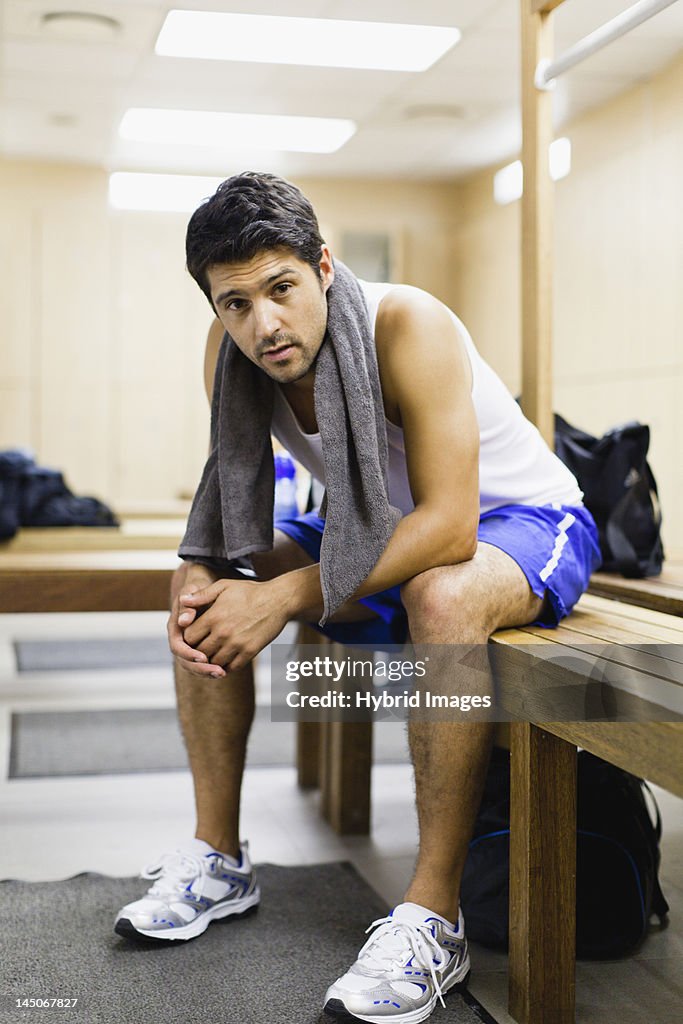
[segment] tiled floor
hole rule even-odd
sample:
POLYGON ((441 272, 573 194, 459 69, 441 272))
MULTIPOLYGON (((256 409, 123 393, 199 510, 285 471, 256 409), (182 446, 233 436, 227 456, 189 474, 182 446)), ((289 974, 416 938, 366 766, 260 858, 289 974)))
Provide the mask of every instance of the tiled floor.
MULTIPOLYGON (((10 712, 14 710, 168 707, 174 702, 169 674, 165 669, 58 673, 16 673, 12 642, 19 638, 154 635, 164 627, 164 615, 147 613, 123 616, 99 615, 4 616, 0 618, 0 812, 4 836, 0 851, 0 876, 33 880, 63 878, 88 869, 114 875, 135 875, 143 864, 191 833, 193 825, 191 780, 187 773, 170 773, 69 778, 7 780, 10 712)), ((390 904, 399 901, 412 869, 416 835, 410 768, 402 765, 376 765, 373 772, 373 824, 371 837, 339 838, 319 819, 316 794, 298 791, 293 767, 250 769, 245 776, 243 835, 249 838, 254 860, 298 865, 342 858, 352 861, 363 876, 390 904)), ((683 1002, 683 825, 680 800, 657 789, 664 822, 662 883, 671 907, 671 927, 651 936, 638 956, 618 963, 579 964, 577 974, 578 1021, 582 1024, 668 1023, 681 1017, 683 1002)), ((476 948, 473 957, 472 991, 501 1024, 512 1020, 505 1012, 507 997, 506 956, 476 948)), ((260 697, 265 698, 267 683, 262 673, 258 679, 260 697)))

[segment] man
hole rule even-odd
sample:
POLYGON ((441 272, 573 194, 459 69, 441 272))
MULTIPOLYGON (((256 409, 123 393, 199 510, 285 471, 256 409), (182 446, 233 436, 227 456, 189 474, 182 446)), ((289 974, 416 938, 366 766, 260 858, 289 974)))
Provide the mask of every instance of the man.
MULTIPOLYGON (((537 621, 552 627, 571 610, 599 559, 596 532, 574 478, 550 451, 491 369, 482 361, 461 322, 435 298, 415 288, 360 282, 375 350, 388 443, 389 502, 403 514, 367 577, 322 628, 341 641, 412 639, 415 644, 485 644, 493 630, 537 621)), ((231 570, 217 572, 211 559, 187 561, 175 579, 168 637, 176 662, 178 707, 194 780, 198 819, 196 839, 150 872, 156 883, 142 899, 120 911, 116 927, 121 934, 159 939, 193 939, 215 918, 244 913, 259 901, 259 891, 238 829, 240 790, 246 742, 254 706, 251 661, 292 619, 315 622, 324 614, 319 550, 325 521, 311 514, 276 523, 274 548, 251 554, 256 581, 231 570)), ((328 326, 328 299, 336 270, 309 203, 296 187, 272 175, 250 173, 229 178, 191 218, 187 241, 188 268, 208 298, 217 318, 209 333, 206 355, 206 391, 210 395, 223 332, 257 371, 275 383, 271 431, 320 480, 326 466, 314 401, 316 373, 328 326)), ((444 992, 467 979, 469 960, 459 900, 459 885, 490 752, 491 723, 417 720, 409 723, 420 837, 416 869, 404 900, 369 938, 354 966, 327 990, 327 1012, 365 1021, 423 1021, 444 992)))

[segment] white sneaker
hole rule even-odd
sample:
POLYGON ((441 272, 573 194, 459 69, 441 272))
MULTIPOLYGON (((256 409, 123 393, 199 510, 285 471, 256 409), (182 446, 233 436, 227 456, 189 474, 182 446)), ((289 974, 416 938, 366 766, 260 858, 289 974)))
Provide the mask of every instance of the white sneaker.
POLYGON ((259 905, 260 892, 248 855, 248 843, 242 843, 240 860, 219 852, 203 841, 195 839, 173 853, 163 855, 158 862, 143 869, 142 878, 154 879, 154 884, 142 898, 123 907, 115 920, 115 931, 126 938, 179 941, 192 939, 203 933, 212 921, 230 916, 240 916, 259 905))
POLYGON ((325 999, 325 1013, 342 1018, 380 1024, 395 1021, 404 1024, 419 1024, 430 1015, 439 1000, 444 1006, 443 995, 455 986, 465 984, 471 969, 462 913, 455 927, 443 918, 414 903, 403 903, 396 907, 388 917, 374 922, 368 930, 376 929, 362 948, 354 965, 328 989, 325 999))

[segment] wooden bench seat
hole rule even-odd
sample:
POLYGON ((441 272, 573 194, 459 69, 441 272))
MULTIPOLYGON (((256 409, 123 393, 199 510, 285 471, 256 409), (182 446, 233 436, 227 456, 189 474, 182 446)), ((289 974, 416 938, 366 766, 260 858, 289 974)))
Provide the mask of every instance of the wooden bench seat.
POLYGON ((11 539, 0 543, 0 612, 66 612, 168 610, 172 573, 179 563, 176 552, 185 529, 185 503, 173 503, 167 508, 147 507, 147 515, 121 516, 120 527, 73 527, 23 528, 11 539))
POLYGON ((168 609, 172 574, 179 562, 174 550, 93 550, 95 551, 0 552, 0 613, 45 612, 135 611, 168 609))
POLYGON ((629 579, 617 574, 598 572, 592 576, 589 588, 590 593, 674 615, 683 616, 683 558, 674 558, 665 561, 661 574, 656 577, 648 577, 644 579, 629 579))
MULTIPOLYGON (((575 1012, 575 901, 576 751, 579 746, 683 797, 683 723, 680 712, 683 689, 683 622, 682 618, 586 594, 569 618, 555 631, 531 626, 494 634, 495 662, 513 706, 522 699, 525 721, 511 723, 510 1014, 523 1024, 573 1024, 575 1012), (590 653, 610 643, 609 661, 627 675, 625 691, 615 691, 617 701, 637 700, 645 719, 625 722, 593 721, 547 722, 542 716, 547 707, 537 701, 544 682, 555 685, 570 676, 580 682, 581 664, 591 665, 590 653), (571 657, 573 668, 558 666, 551 654, 571 657), (537 647, 538 657, 529 671, 529 658, 537 647)), ((321 809, 336 831, 359 833, 369 828, 372 723, 329 722, 318 728, 310 723, 303 724, 299 735, 300 781, 310 784, 317 779, 322 789, 321 809), (315 758, 321 766, 316 774, 315 758)))
POLYGON ((138 517, 140 518, 122 519, 118 527, 27 527, 20 529, 13 538, 0 542, 0 554, 16 554, 32 552, 44 553, 134 550, 162 550, 177 551, 185 529, 185 520, 178 517, 138 517))

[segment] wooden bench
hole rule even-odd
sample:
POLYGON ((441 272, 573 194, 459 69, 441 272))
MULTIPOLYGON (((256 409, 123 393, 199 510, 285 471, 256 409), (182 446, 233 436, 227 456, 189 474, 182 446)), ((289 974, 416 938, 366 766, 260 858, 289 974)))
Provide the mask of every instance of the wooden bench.
POLYGON ((590 593, 674 615, 683 616, 683 558, 666 559, 660 576, 641 579, 627 579, 620 575, 600 572, 594 574, 591 578, 589 589, 590 593))
POLYGON ((0 612, 117 611, 165 610, 169 607, 170 584, 173 571, 179 563, 176 552, 185 528, 185 521, 175 508, 175 514, 122 518, 120 527, 79 527, 23 528, 12 539, 0 543, 0 612))
MULTIPOLYGON (((525 720, 511 726, 511 874, 510 1013, 522 1024, 570 1024, 574 1021, 575 877, 575 791, 576 749, 578 745, 683 797, 683 725, 663 705, 657 713, 657 690, 664 682, 674 694, 681 685, 683 618, 587 594, 570 617, 554 632, 533 627, 501 632, 493 637, 498 667, 508 678, 511 699, 522 702, 525 720), (625 659, 632 658, 634 644, 657 644, 658 672, 637 662, 628 669, 647 699, 648 720, 622 723, 550 721, 534 700, 540 683, 560 684, 567 670, 546 657, 549 650, 584 656, 588 645, 597 643, 622 644, 625 659), (539 647, 532 673, 517 657, 520 645, 539 647)), ((178 561, 173 551, 32 552, 0 554, 0 612, 167 609, 171 575, 178 561)), ((372 724, 331 722, 321 727, 304 723, 299 730, 299 781, 322 786, 322 812, 340 833, 369 831, 372 724)))
POLYGON ((162 517, 123 518, 118 527, 77 527, 23 528, 11 539, 0 542, 0 554, 18 554, 31 552, 46 553, 99 551, 162 550, 177 551, 185 529, 185 520, 177 517, 162 517))
POLYGON ((0 553, 0 613, 45 612, 137 611, 168 609, 171 577, 179 561, 174 551, 161 550, 81 551, 0 553))
MULTIPOLYGON (((683 695, 683 619, 586 594, 570 617, 553 632, 536 627, 502 631, 493 636, 495 667, 505 681, 506 709, 527 719, 511 724, 510 1014, 523 1024, 574 1024, 575 925, 576 750, 579 746, 683 797, 683 723, 680 712, 683 695), (540 698, 544 689, 573 683, 581 705, 595 646, 610 644, 611 665, 627 676, 626 688, 610 695, 621 707, 629 705, 635 718, 640 705, 644 719, 625 722, 585 721, 547 722, 548 706, 540 698), (638 645, 656 645, 655 653, 638 652, 638 645), (571 658, 572 667, 557 662, 560 656, 571 658)), ((320 727, 302 722, 299 734, 299 778, 302 784, 320 784, 323 813, 338 832, 364 833, 369 827, 372 723, 329 722, 320 727)), ((319 644, 317 633, 303 639, 319 644)))
MULTIPOLYGON (((500 632, 494 639, 501 648, 527 642, 530 634, 542 644, 566 645, 568 652, 585 650, 587 641, 624 645, 612 653, 630 664, 631 679, 648 703, 645 720, 624 722, 546 722, 535 717, 532 698, 525 705, 529 721, 511 724, 510 1014, 523 1024, 574 1024, 575 913, 576 747, 581 747, 676 794, 683 797, 683 725, 680 715, 658 704, 658 685, 667 680, 676 706, 683 679, 683 621, 670 615, 587 595, 566 623, 550 634, 535 629, 500 632), (636 656, 635 645, 658 645, 651 665, 636 656)), ((544 676, 543 666, 533 672, 536 682, 544 676)), ((547 679, 557 678, 549 665, 547 679)))

